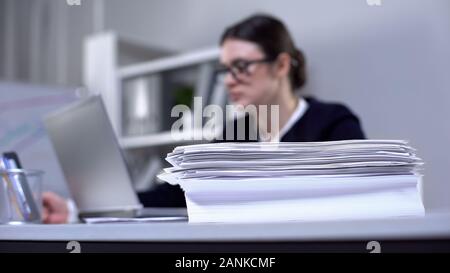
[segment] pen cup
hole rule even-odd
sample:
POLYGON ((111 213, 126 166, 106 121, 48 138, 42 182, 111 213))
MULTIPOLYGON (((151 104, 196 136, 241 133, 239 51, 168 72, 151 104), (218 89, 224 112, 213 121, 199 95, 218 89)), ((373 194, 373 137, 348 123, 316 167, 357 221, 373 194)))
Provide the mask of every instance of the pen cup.
POLYGON ((42 184, 43 172, 35 170, 12 169, 6 170, 0 169, 0 223, 5 224, 16 224, 37 223, 41 223, 42 197, 42 184))

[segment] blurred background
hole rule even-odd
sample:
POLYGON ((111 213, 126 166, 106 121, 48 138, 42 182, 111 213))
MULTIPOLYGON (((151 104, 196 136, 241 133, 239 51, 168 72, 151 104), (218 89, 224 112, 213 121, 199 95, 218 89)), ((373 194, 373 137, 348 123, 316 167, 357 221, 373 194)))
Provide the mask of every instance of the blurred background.
POLYGON ((215 81, 213 69, 218 57, 218 40, 225 27, 255 12, 265 12, 277 16, 286 23, 298 46, 306 54, 309 77, 307 85, 301 92, 328 101, 337 101, 345 103, 358 114, 369 138, 409 140, 426 163, 424 170, 423 196, 427 209, 450 209, 450 25, 450 0, 381 0, 379 6, 370 6, 366 0, 245 0, 126 0, 0 0, 0 151, 16 150, 28 168, 44 169, 46 173, 45 188, 68 196, 64 180, 50 144, 39 119, 48 112, 90 93, 103 95, 110 117, 125 153, 137 190, 145 190, 152 186, 154 175, 164 164, 161 159, 177 142, 167 140, 167 131, 170 127, 170 108, 175 104, 188 103, 194 94, 205 97, 205 103, 226 103, 226 93, 215 81))

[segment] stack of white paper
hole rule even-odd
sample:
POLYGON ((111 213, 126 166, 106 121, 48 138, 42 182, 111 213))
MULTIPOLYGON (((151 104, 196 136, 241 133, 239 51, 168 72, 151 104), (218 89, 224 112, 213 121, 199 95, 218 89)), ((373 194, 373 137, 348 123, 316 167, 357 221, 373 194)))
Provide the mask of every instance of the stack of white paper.
POLYGON ((421 179, 419 168, 423 163, 415 154, 415 150, 404 141, 390 140, 352 140, 345 141, 298 143, 227 143, 205 144, 178 147, 165 158, 173 167, 167 169, 158 177, 172 184, 179 184, 185 192, 189 222, 252 222, 291 221, 376 218, 410 216, 423 216, 424 210, 419 191, 419 183, 421 179))

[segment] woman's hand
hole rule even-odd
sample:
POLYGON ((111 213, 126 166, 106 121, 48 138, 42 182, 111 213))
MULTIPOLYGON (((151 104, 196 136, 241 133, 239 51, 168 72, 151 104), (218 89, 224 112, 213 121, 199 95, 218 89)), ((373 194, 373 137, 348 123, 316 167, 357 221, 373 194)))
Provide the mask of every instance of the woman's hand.
POLYGON ((60 196, 52 192, 44 192, 42 197, 43 197, 42 221, 47 224, 60 224, 67 223, 69 216, 69 211, 66 200, 60 196))

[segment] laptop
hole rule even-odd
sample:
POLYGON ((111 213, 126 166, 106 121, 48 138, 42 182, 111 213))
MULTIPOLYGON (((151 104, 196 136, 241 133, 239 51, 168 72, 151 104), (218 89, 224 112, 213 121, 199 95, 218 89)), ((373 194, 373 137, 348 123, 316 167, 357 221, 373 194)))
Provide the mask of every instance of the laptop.
POLYGON ((143 208, 134 189, 126 164, 102 100, 100 96, 93 96, 77 102, 44 117, 44 124, 55 151, 69 188, 71 194, 78 208, 80 218, 103 217, 159 217, 163 216, 172 217, 187 217, 186 209, 172 208, 143 208))

